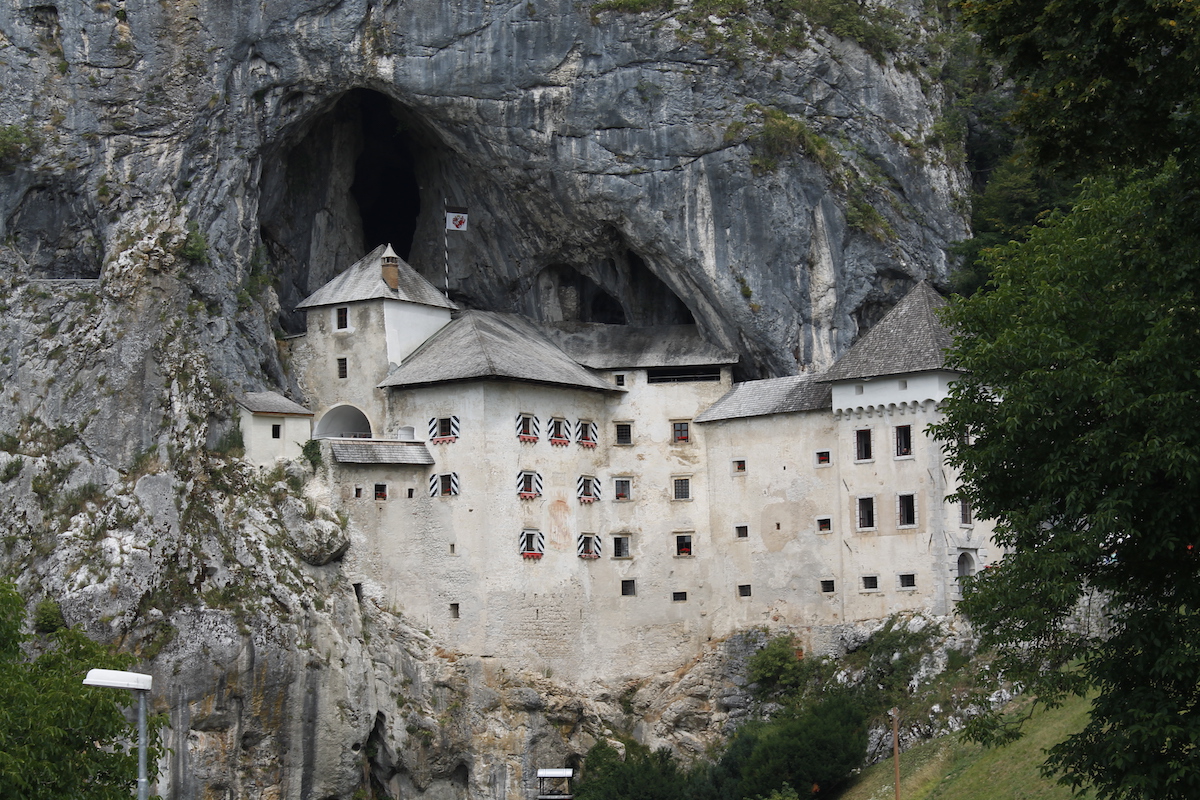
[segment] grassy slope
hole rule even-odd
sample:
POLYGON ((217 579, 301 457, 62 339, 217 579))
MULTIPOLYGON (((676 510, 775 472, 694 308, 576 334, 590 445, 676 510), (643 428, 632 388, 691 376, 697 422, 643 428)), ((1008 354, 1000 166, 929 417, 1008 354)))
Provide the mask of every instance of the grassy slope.
MULTIPOLYGON (((1075 697, 1058 710, 1039 712, 1027 725, 1027 734, 1015 744, 1002 748, 986 750, 977 745, 964 742, 956 735, 936 740, 901 754, 901 797, 905 800, 1065 800, 1073 796, 1069 789, 1041 776, 1039 767, 1044 758, 1044 750, 1082 728, 1085 723, 1089 701, 1075 697)), ((855 784, 844 792, 839 800, 894 800, 893 764, 890 759, 864 771, 855 784)))

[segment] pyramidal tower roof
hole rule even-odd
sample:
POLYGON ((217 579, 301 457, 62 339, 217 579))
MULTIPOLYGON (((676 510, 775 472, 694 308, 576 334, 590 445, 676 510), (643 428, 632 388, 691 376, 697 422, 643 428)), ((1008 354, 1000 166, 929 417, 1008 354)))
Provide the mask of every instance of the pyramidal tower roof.
POLYGON ((825 381, 851 380, 945 369, 945 350, 952 345, 953 335, 939 320, 937 311, 948 303, 927 281, 921 281, 873 327, 864 334, 821 378, 825 381))
POLYGON ((375 299, 392 299, 453 310, 457 307, 444 297, 437 288, 396 255, 390 244, 380 245, 316 291, 297 306, 297 310, 375 299), (384 257, 395 259, 398 275, 398 285, 396 289, 389 287, 382 275, 384 257))

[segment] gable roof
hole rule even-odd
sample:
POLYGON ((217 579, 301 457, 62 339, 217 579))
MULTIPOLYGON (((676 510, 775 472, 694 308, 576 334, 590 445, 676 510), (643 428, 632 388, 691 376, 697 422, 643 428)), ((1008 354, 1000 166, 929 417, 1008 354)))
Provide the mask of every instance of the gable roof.
POLYGON ((313 416, 313 412, 302 406, 273 391, 255 392, 241 394, 237 398, 238 403, 253 414, 283 415, 313 416))
POLYGON ((427 280, 402 259, 397 256, 399 280, 398 289, 391 289, 382 279, 382 259, 385 254, 395 256, 389 244, 379 246, 321 287, 297 306, 297 310, 375 299, 393 299, 442 308, 455 309, 455 305, 449 301, 427 280))
POLYGON ((704 341, 695 325, 672 325, 639 327, 591 323, 572 323, 568 324, 543 326, 552 340, 577 362, 594 369, 650 368, 676 366, 726 365, 738 362, 738 353, 704 341))
POLYGON ((831 409, 831 387, 819 375, 804 374, 796 376, 750 381, 735 384, 732 389, 694 419, 696 423, 701 423, 802 411, 827 410, 831 409))
POLYGON ((362 464, 394 464, 431 465, 435 462, 424 443, 414 442, 344 439, 331 440, 331 449, 335 460, 339 463, 362 464))
POLYGON ((603 391, 621 391, 584 368, 551 342, 537 326, 520 315, 468 310, 438 331, 381 382, 378 387, 408 387, 458 381, 484 379, 521 381, 603 391))
POLYGON ((823 376, 824 381, 850 380, 944 369, 946 349, 952 345, 952 333, 938 320, 937 311, 948 303, 927 281, 921 281, 873 327, 866 332, 823 376))

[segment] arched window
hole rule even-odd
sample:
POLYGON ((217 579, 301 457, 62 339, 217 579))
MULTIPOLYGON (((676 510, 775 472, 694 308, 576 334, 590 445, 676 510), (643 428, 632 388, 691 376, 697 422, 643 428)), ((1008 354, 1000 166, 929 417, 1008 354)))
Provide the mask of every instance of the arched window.
POLYGON ((958 577, 969 577, 975 575, 975 562, 972 556, 968 553, 960 553, 957 564, 958 577))
POLYGON ((317 424, 314 434, 314 438, 337 438, 341 437, 356 438, 372 438, 372 429, 369 421, 363 412, 353 406, 341 405, 330 409, 317 424))

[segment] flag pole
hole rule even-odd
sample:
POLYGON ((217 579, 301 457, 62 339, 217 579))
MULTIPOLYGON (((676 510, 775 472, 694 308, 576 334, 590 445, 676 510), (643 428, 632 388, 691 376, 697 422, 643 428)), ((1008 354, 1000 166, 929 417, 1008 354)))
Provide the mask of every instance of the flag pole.
MULTIPOLYGON (((449 276, 448 253, 448 225, 443 224, 444 253, 445 277, 445 295, 448 302, 449 300, 449 276)), ((444 208, 449 208, 449 203, 448 198, 444 198, 444 208)))

